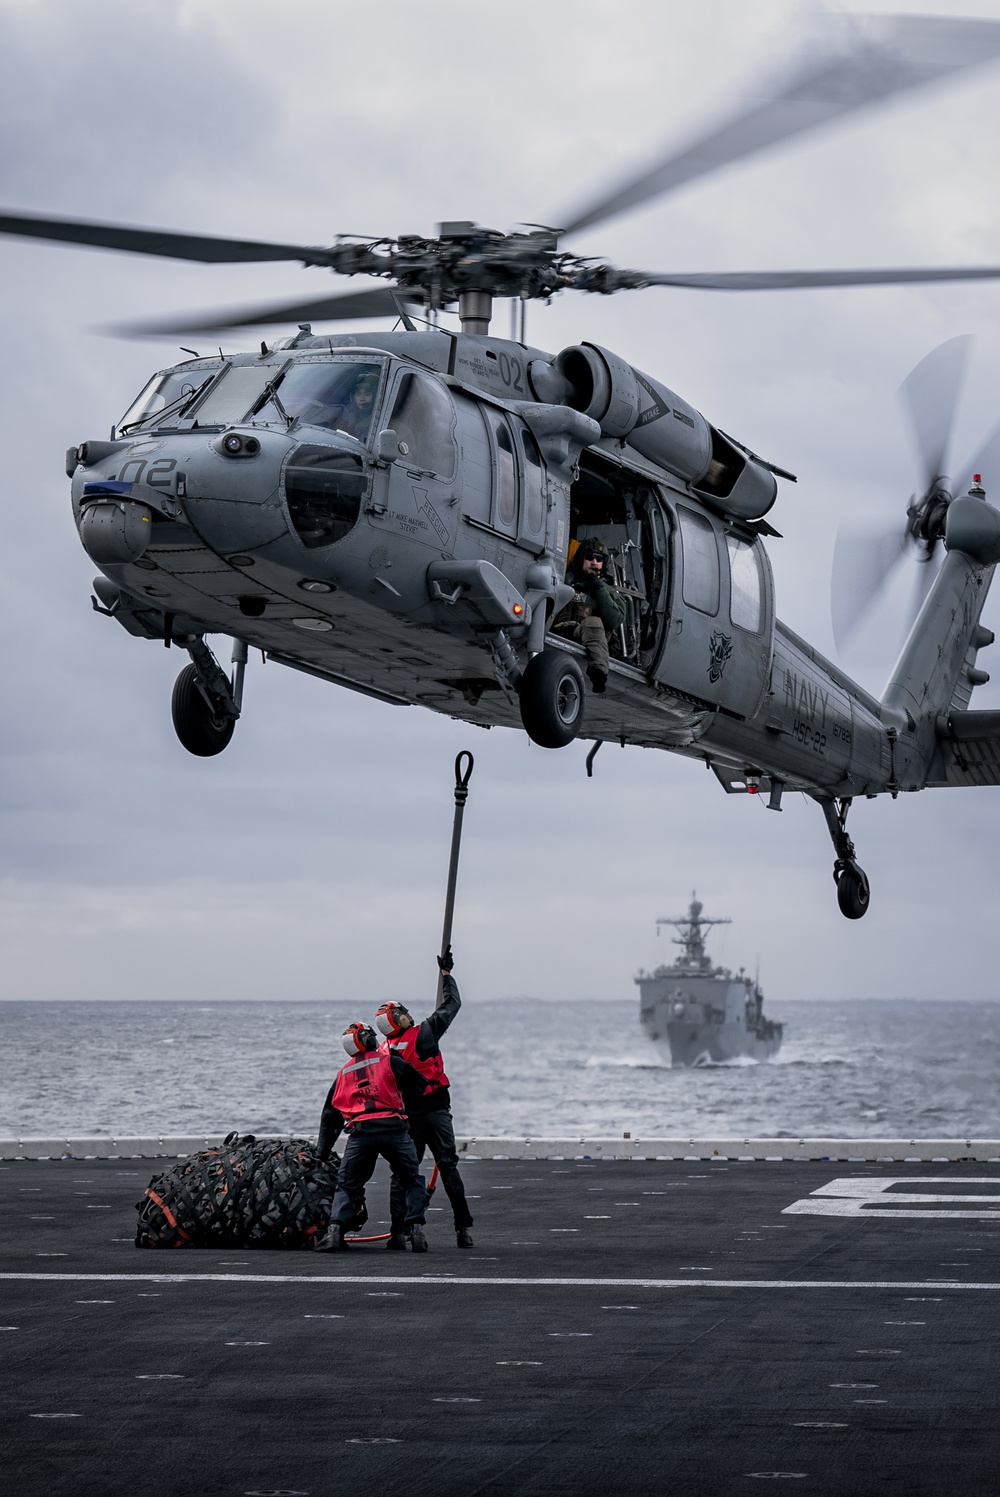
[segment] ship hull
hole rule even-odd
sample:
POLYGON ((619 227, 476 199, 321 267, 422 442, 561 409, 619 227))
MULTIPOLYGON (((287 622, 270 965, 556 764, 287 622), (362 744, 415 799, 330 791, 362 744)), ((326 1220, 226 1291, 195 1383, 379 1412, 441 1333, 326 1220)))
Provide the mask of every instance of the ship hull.
POLYGON ((672 1066, 683 1067, 726 1063, 745 1058, 758 1063, 772 1059, 782 1047, 783 1025, 767 1020, 747 1002, 747 987, 743 981, 716 976, 704 977, 679 976, 675 971, 667 975, 638 978, 641 993, 640 1022, 645 1032, 672 1066))
POLYGON ((770 1060, 781 1048, 781 1035, 762 1038, 733 1023, 717 1024, 699 1024, 680 1021, 666 1023, 663 1037, 653 1041, 664 1055, 668 1055, 673 1066, 687 1067, 710 1064, 722 1064, 743 1058, 758 1061, 770 1060))

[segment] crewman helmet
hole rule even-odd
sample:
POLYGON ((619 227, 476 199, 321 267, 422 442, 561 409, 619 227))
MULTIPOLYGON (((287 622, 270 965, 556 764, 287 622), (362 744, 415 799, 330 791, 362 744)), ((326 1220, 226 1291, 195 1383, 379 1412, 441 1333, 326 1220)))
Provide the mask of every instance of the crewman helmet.
POLYGON ((361 1054, 377 1051, 379 1042, 376 1033, 370 1026, 360 1022, 356 1022, 349 1025, 343 1034, 342 1041, 345 1050, 351 1058, 361 1054))
POLYGON ((404 1005, 395 1002, 387 1001, 380 1006, 376 1014, 376 1023, 381 1033, 390 1038, 396 1038, 405 1030, 413 1025, 414 1021, 411 1015, 404 1005))
POLYGON ((608 549, 604 542, 596 538, 583 538, 580 543, 579 554, 580 562, 591 559, 598 559, 606 563, 610 555, 608 549))

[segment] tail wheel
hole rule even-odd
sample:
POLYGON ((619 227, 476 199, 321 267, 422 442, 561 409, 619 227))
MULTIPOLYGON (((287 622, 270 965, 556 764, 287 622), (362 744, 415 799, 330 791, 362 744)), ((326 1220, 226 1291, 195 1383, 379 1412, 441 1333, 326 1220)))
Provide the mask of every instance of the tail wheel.
POLYGON ((839 908, 846 918, 855 920, 862 918, 869 908, 870 898, 870 887, 866 874, 856 863, 847 862, 837 878, 837 893, 839 908))
POLYGON ((221 753, 231 741, 235 727, 235 719, 226 714, 215 715, 197 685, 197 673, 192 663, 181 671, 174 684, 171 702, 171 713, 174 729, 181 744, 191 754, 200 757, 209 757, 221 753))
POLYGON ((524 673, 519 687, 521 719, 526 731, 534 742, 545 748, 560 748, 566 746, 576 738, 582 725, 585 694, 583 674, 574 657, 559 650, 545 650, 531 659, 524 673))

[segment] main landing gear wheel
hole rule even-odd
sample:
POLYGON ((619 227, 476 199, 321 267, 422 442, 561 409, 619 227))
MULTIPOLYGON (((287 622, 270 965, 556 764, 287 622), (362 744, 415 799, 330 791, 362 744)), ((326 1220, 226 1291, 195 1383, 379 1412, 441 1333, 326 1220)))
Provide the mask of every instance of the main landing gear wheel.
POLYGON ((851 861, 844 864, 837 876, 837 897, 841 913, 848 919, 860 919, 868 911, 870 899, 870 888, 866 873, 855 863, 851 861))
POLYGON ((215 716, 197 685, 197 674, 194 664, 189 664, 179 674, 174 685, 171 702, 171 715, 176 734, 183 747, 192 755, 206 757, 217 755, 225 749, 232 738, 235 727, 235 719, 227 714, 215 716))
POLYGON ((582 725, 585 694, 583 674, 574 657, 557 650, 545 650, 531 659, 520 682, 519 691, 522 723, 530 738, 540 746, 548 748, 563 748, 576 738, 582 725))

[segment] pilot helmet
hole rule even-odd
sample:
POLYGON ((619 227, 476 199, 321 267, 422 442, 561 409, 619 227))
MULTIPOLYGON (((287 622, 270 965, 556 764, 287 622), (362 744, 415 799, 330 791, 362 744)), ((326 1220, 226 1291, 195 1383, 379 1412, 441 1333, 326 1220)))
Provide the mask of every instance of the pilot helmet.
POLYGON ((352 381, 350 387, 350 394, 355 395, 363 390, 368 392, 374 398, 379 382, 379 373, 371 368, 360 372, 352 381))
POLYGON ((351 1058, 364 1053, 377 1051, 378 1046, 378 1038, 371 1026, 356 1022, 349 1025, 343 1034, 342 1041, 345 1050, 351 1058))
POLYGON ((412 1026, 414 1022, 409 1012, 404 1005, 391 1001, 387 1001, 380 1006, 376 1014, 376 1023, 380 1031, 389 1038, 396 1038, 408 1028, 412 1026))

